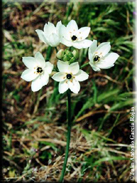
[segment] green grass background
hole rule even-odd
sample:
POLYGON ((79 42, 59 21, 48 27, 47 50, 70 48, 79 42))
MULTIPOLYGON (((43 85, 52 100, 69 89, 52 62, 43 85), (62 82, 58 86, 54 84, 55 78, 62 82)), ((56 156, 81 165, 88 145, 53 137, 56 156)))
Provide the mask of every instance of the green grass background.
MULTIPOLYGON (((112 51, 117 52, 120 56, 116 62, 115 66, 110 69, 99 72, 94 72, 89 65, 82 69, 90 74, 90 78, 86 81, 81 83, 81 89, 78 95, 72 93, 72 114, 73 124, 69 157, 65 177, 65 181, 72 181, 79 182, 90 181, 97 182, 108 181, 126 182, 130 180, 130 166, 131 162, 130 145, 130 141, 129 137, 131 133, 130 124, 130 110, 134 105, 134 98, 135 92, 133 86, 135 82, 134 72, 135 68, 134 57, 133 53, 134 47, 134 24, 135 20, 134 9, 134 3, 71 3, 51 3, 47 2, 39 3, 9 3, 3 2, 3 33, 4 37, 3 42, 3 106, 2 110, 3 118, 3 176, 7 181, 16 180, 17 182, 22 180, 45 181, 58 181, 61 172, 64 159, 67 123, 66 114, 66 93, 60 95, 58 91, 58 84, 51 79, 48 85, 42 88, 39 92, 33 93, 30 87, 30 83, 23 81, 20 77, 25 67, 22 61, 22 57, 27 56, 33 56, 36 51, 40 51, 44 56, 46 60, 49 60, 56 65, 56 50, 49 47, 40 41, 35 31, 37 29, 43 29, 45 23, 49 21, 55 24, 61 20, 63 24, 67 24, 72 18, 77 21, 79 27, 87 26, 92 27, 88 38, 98 40, 98 43, 109 41, 112 46, 112 51)), ((87 49, 79 51, 79 57, 78 62, 82 65, 88 62, 87 49)))

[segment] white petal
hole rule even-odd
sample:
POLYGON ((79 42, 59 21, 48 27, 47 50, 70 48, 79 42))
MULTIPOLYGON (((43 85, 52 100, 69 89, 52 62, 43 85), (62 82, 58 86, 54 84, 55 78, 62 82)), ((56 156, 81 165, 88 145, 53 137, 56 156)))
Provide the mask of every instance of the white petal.
POLYGON ((88 39, 85 40, 78 42, 79 41, 75 42, 72 43, 73 47, 77 48, 78 49, 87 48, 91 46, 92 42, 91 40, 86 40, 88 39))
POLYGON ((45 67, 46 63, 44 58, 40 52, 36 52, 35 55, 35 57, 37 61, 40 65, 41 67, 45 67))
POLYGON ((69 81, 68 82, 69 87, 72 92, 77 94, 78 93, 80 89, 80 85, 79 82, 74 79, 73 78, 73 82, 69 81))
POLYGON ((41 89, 43 85, 40 77, 36 78, 36 79, 32 81, 31 88, 33 92, 35 92, 41 89))
POLYGON ((68 90, 68 83, 67 85, 66 81, 63 81, 59 83, 59 93, 63 93, 68 90))
POLYGON ((51 77, 55 80, 55 81, 60 82, 65 80, 66 78, 66 74, 62 72, 59 72, 55 74, 51 77))
POLYGON ((95 40, 94 39, 90 47, 89 48, 88 53, 88 57, 91 62, 93 62, 94 53, 97 48, 97 41, 95 40))
POLYGON ((45 24, 44 28, 44 32, 46 36, 48 36, 53 33, 56 33, 56 29, 53 23, 48 22, 48 24, 45 24))
POLYGON ((60 42, 65 45, 69 47, 72 46, 72 42, 70 33, 69 33, 67 28, 63 25, 61 25, 59 34, 60 38, 60 42))
POLYGON ((35 74, 34 75, 34 71, 29 69, 27 69, 22 73, 21 78, 25 80, 25 81, 29 81, 28 82, 33 80, 39 75, 35 74))
POLYGON ((60 41, 59 36, 57 34, 53 33, 48 37, 48 40, 47 41, 50 46, 55 47, 59 45, 60 41))
POLYGON ((41 59, 45 64, 45 59, 44 58, 40 52, 36 52, 35 55, 36 58, 39 59, 41 59))
POLYGON ((38 29, 34 31, 38 32, 37 33, 40 40, 46 44, 47 44, 47 40, 43 31, 38 29))
POLYGON ((66 62, 60 61, 60 59, 57 63, 58 68, 60 72, 62 72, 67 73, 69 70, 69 64, 66 62))
POLYGON ((89 75, 85 72, 83 70, 79 70, 79 71, 75 76, 76 80, 79 81, 83 81, 87 79, 88 79, 89 75))
POLYGON ((97 48, 97 41, 95 40, 94 39, 90 47, 89 48, 88 54, 89 60, 92 60, 93 59, 93 55, 95 51, 97 48))
POLYGON ((90 65, 94 71, 100 71, 100 68, 96 66, 96 65, 91 62, 89 62, 90 65))
POLYGON ((102 53, 103 57, 104 56, 110 51, 111 45, 110 47, 110 42, 103 42, 105 43, 101 43, 96 50, 96 52, 101 53, 102 53))
POLYGON ((60 28, 60 35, 61 41, 63 39, 67 40, 72 41, 71 38, 71 36, 67 28, 63 25, 61 25, 60 28))
POLYGON ((69 69, 69 71, 73 73, 74 74, 78 73, 79 69, 79 65, 78 62, 77 62, 70 64, 69 69))
POLYGON ((91 63, 92 62, 93 63, 94 62, 93 59, 94 55, 92 53, 88 52, 88 57, 91 63))
POLYGON ((59 21, 56 26, 56 29, 59 36, 60 29, 62 25, 61 21, 59 21))
POLYGON ((77 31, 78 29, 78 28, 77 24, 75 20, 71 20, 68 24, 67 27, 69 31, 73 31, 71 30, 75 31, 73 30, 77 31))
POLYGON ((78 30, 77 37, 80 38, 82 37, 82 41, 83 40, 87 37, 88 37, 90 31, 90 27, 85 27, 81 28, 78 30))
POLYGON ((114 52, 107 54, 105 58, 103 59, 105 60, 101 60, 97 65, 99 68, 104 69, 108 69, 114 66, 115 61, 118 59, 119 55, 116 53, 112 53, 114 52))
POLYGON ((47 85, 49 81, 49 73, 48 75, 45 71, 43 74, 39 76, 40 78, 40 82, 41 80, 42 86, 43 86, 47 85))
POLYGON ((72 41, 69 41, 64 38, 61 38, 60 42, 66 46, 68 47, 72 46, 72 41))
POLYGON ((30 69, 33 69, 38 63, 34 57, 23 57, 22 60, 25 65, 30 69))
POLYGON ((45 62, 45 66, 44 70, 49 74, 51 74, 51 73, 53 69, 53 64, 49 62, 45 62))

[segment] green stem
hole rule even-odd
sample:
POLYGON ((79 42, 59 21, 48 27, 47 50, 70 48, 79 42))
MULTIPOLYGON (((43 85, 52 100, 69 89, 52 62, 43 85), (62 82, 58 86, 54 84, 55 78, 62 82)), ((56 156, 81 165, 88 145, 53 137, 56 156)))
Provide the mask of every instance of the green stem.
POLYGON ((83 68, 88 65, 90 64, 88 63, 86 63, 82 65, 81 68, 83 68))
POLYGON ((71 132, 71 124, 72 126, 71 121, 71 93, 69 89, 67 93, 68 99, 68 125, 67 140, 66 149, 65 154, 65 158, 62 171, 61 174, 59 182, 63 182, 64 177, 67 163, 69 151, 70 142, 71 132))
POLYGON ((46 62, 47 61, 49 61, 52 53, 53 48, 50 46, 49 46, 47 50, 46 62))
POLYGON ((58 51, 57 47, 55 47, 56 53, 58 53, 58 51))

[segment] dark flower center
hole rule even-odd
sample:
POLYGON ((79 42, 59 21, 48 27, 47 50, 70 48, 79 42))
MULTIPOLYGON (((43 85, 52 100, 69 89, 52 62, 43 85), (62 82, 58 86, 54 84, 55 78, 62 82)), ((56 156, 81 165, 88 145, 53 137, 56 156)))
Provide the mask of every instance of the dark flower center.
POLYGON ((100 57, 97 55, 96 55, 93 60, 95 61, 95 62, 100 60, 100 57))
POLYGON ((71 38, 74 42, 77 38, 74 34, 71 38))
POLYGON ((40 67, 37 68, 37 73, 42 73, 43 71, 44 70, 40 67))
POLYGON ((67 79, 71 79, 72 77, 72 75, 71 74, 67 74, 66 77, 67 79))

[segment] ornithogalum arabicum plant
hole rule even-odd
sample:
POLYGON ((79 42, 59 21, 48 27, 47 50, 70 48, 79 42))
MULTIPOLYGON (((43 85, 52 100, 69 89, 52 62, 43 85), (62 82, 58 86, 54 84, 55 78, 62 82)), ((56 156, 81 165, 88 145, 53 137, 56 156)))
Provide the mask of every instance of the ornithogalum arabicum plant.
POLYGON ((58 82, 59 82, 58 89, 59 93, 61 94, 67 91, 68 101, 68 129, 66 151, 65 158, 63 167, 59 181, 62 182, 64 178, 67 162, 69 149, 71 128, 72 123, 71 120, 71 92, 77 94, 80 90, 80 83, 88 79, 89 75, 85 71, 81 70, 80 65, 78 62, 79 53, 78 55, 78 49, 88 48, 88 56, 89 62, 85 65, 90 65, 94 71, 100 71, 100 69, 108 69, 114 66, 115 61, 118 59, 119 55, 116 53, 110 51, 111 47, 109 42, 101 43, 98 47, 96 39, 92 41, 87 39, 90 32, 90 27, 83 27, 79 29, 77 24, 75 20, 71 20, 65 27, 60 21, 55 25, 49 22, 44 25, 44 31, 37 29, 36 31, 40 40, 46 44, 52 47, 56 48, 59 44, 63 44, 70 48, 62 49, 58 50, 56 55, 57 59, 57 66, 58 72, 54 69, 54 65, 48 61, 46 61, 40 52, 35 53, 34 57, 23 57, 23 63, 26 65, 27 69, 22 73, 21 78, 28 82, 32 81, 31 88, 33 92, 39 91, 42 87, 48 84, 50 78, 58 82))

